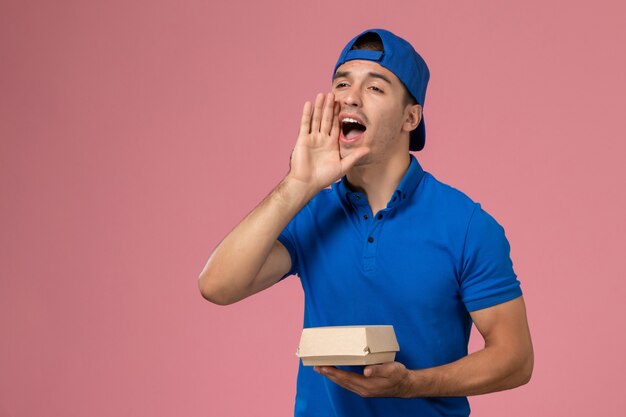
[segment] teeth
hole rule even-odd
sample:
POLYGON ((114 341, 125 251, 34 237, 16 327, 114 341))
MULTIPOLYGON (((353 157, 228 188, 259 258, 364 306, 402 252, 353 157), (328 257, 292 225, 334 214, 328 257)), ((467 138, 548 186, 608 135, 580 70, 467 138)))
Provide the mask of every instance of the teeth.
POLYGON ((342 120, 342 123, 348 123, 346 122, 355 123, 359 123, 359 124, 361 123, 356 120, 351 118, 346 118, 342 120))

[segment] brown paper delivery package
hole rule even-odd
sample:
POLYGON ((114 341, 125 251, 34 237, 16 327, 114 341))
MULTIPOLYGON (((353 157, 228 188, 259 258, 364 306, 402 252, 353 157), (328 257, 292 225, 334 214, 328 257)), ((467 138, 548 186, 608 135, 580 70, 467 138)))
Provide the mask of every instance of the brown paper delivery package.
POLYGON ((377 364, 394 361, 396 352, 400 350, 393 327, 389 325, 369 325, 365 326, 333 326, 309 328, 303 329, 298 349, 296 354, 301 358, 303 365, 308 366, 364 365, 377 364))

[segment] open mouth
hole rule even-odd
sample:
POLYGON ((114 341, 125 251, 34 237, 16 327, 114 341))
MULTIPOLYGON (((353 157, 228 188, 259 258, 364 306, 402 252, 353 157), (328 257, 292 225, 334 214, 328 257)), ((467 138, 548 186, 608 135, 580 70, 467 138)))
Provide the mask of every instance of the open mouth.
POLYGON ((356 140, 359 137, 366 131, 366 127, 355 119, 347 117, 343 119, 341 124, 342 136, 348 141, 356 140))

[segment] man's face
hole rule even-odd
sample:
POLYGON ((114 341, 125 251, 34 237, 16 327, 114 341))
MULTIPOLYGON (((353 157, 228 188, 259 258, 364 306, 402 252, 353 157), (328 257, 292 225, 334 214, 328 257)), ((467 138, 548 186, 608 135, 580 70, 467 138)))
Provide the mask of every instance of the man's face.
POLYGON ((346 157, 355 147, 366 146, 370 147, 370 153, 360 160, 356 165, 360 165, 385 160, 399 152, 408 153, 408 133, 405 128, 410 106, 404 106, 405 88, 399 79, 389 70, 374 62, 365 60, 351 60, 338 67, 334 77, 332 90, 336 100, 341 106, 339 118, 341 129, 339 141, 341 158, 346 157))

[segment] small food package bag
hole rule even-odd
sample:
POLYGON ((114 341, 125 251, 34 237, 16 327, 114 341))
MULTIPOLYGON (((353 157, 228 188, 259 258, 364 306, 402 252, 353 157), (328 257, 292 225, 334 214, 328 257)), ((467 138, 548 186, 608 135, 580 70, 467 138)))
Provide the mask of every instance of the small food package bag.
POLYGON ((303 329, 296 355, 301 359, 304 366, 344 366, 377 364, 394 361, 396 352, 400 350, 393 327, 389 325, 367 325, 363 326, 332 326, 308 328, 303 329))

